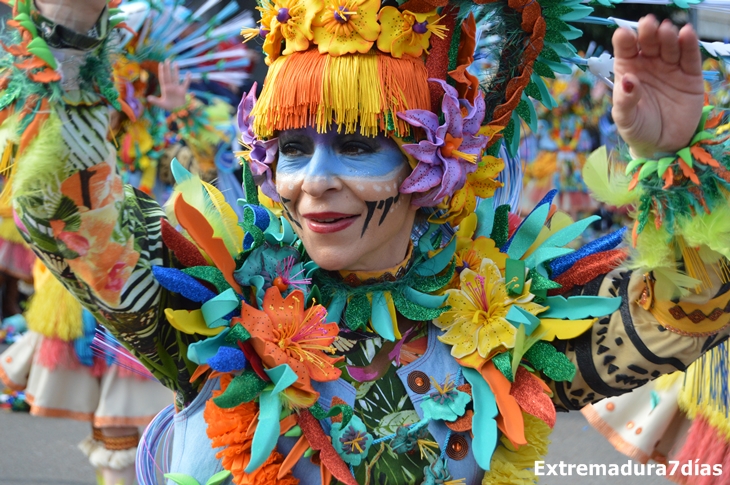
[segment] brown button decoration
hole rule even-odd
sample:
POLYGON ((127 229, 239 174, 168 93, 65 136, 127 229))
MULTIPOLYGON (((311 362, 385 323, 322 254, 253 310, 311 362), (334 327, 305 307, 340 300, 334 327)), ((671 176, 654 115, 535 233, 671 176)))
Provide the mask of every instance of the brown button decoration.
POLYGON ((429 378, 424 372, 420 371, 414 371, 409 374, 407 381, 410 388, 413 392, 420 394, 425 394, 429 391, 431 387, 429 378))
POLYGON ((463 459, 467 456, 468 452, 468 444, 466 439, 463 435, 459 434, 452 434, 447 444, 446 453, 448 457, 454 460, 458 461, 463 459))

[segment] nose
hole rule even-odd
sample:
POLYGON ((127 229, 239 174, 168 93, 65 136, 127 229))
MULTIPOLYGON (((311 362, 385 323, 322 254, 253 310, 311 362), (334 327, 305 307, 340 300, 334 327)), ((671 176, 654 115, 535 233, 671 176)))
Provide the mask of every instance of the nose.
POLYGON ((342 182, 339 176, 338 165, 339 162, 335 153, 326 146, 317 143, 313 154, 307 165, 302 186, 302 191, 313 197, 320 197, 330 190, 342 190, 342 182))

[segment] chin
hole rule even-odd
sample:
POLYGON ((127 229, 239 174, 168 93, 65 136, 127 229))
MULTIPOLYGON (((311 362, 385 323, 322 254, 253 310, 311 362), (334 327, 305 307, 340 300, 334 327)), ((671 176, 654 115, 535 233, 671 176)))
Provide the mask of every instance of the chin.
POLYGON ((339 246, 324 248, 320 246, 313 251, 308 250, 308 253, 312 260, 321 268, 328 271, 337 271, 349 269, 357 260, 357 255, 352 253, 352 248, 348 248, 343 246, 339 246))

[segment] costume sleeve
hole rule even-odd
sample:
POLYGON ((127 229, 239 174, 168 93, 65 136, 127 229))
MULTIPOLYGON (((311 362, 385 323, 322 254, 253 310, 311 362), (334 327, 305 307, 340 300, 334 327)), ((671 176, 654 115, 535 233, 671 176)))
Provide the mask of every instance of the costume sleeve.
MULTIPOLYGON (((640 160, 631 162, 628 168, 635 180, 624 195, 635 192, 635 219, 631 240, 630 256, 619 269, 598 276, 585 264, 586 271, 580 271, 581 261, 568 273, 555 279, 560 284, 572 286, 567 294, 621 298, 620 306, 615 312, 601 318, 585 333, 574 339, 553 342, 575 365, 577 372, 572 382, 552 382, 553 400, 560 408, 577 409, 603 398, 624 393, 664 374, 684 369, 703 354, 725 340, 730 334, 730 283, 727 258, 730 254, 728 186, 730 182, 730 160, 727 149, 727 137, 718 136, 705 126, 711 122, 707 108, 699 129, 689 146, 658 161, 640 160)), ((608 259, 594 253, 593 260, 608 259)))
POLYGON ((618 310, 608 316, 598 319, 588 332, 572 340, 554 342, 557 348, 568 356, 577 369, 576 375, 572 382, 552 382, 553 399, 557 406, 566 409, 577 409, 606 397, 619 395, 645 384, 661 375, 684 369, 702 354, 726 339, 730 331, 730 285, 721 283, 717 275, 711 274, 713 285, 699 294, 694 294, 675 302, 655 300, 653 293, 654 282, 651 273, 627 270, 615 270, 604 276, 600 276, 573 293, 588 296, 621 297, 621 304, 618 310))
MULTIPOLYGON (((152 266, 172 264, 161 237, 161 223, 164 213, 156 202, 122 182, 116 168, 116 151, 107 137, 109 126, 108 106, 116 100, 104 41, 89 50, 45 47, 46 54, 38 56, 26 49, 33 34, 21 25, 16 44, 10 45, 4 68, 6 84, 1 97, 3 123, 0 127, 3 160, 11 169, 10 183, 17 223, 24 236, 44 263, 85 306, 168 387, 178 391, 181 401, 186 401, 191 393, 189 365, 180 349, 185 349, 188 342, 167 323, 160 309, 174 305, 152 275, 152 266), (25 62, 31 69, 18 69, 20 62, 25 62)), ((101 17, 97 33, 105 30, 109 20, 101 17)))

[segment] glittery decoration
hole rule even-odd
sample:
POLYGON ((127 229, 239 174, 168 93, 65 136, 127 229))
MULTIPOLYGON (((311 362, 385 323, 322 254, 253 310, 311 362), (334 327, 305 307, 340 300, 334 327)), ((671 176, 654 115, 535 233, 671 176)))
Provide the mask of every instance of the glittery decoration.
POLYGON ((352 407, 343 402, 338 404, 333 404, 329 411, 325 411, 320 404, 317 402, 308 409, 316 419, 321 421, 327 418, 333 418, 332 422, 341 422, 341 427, 343 428, 347 426, 352 418, 353 414, 353 410, 352 407), (333 417, 339 417, 335 420, 333 417))
POLYGON ((247 361, 242 351, 231 347, 221 346, 215 355, 207 360, 208 365, 216 371, 225 373, 239 371, 245 367, 247 361))
POLYGON ((264 243, 265 239, 264 235, 260 228, 256 224, 256 215, 251 206, 246 206, 244 209, 244 216, 241 225, 246 233, 244 237, 244 244, 243 246, 244 250, 249 250, 258 247, 264 243))
POLYGON ((501 247, 507 242, 509 234, 509 216, 510 206, 506 204, 500 206, 495 210, 493 228, 490 237, 495 243, 495 247, 501 247))
POLYGON ((492 361, 495 366, 508 380, 513 381, 512 370, 512 359, 511 352, 504 352, 493 356, 492 361))
POLYGON ((196 279, 177 269, 158 266, 153 266, 152 271, 155 278, 163 287, 172 292, 178 293, 189 300, 200 303, 203 303, 215 297, 216 294, 201 284, 196 279))
POLYGON ((263 390, 268 383, 263 380, 253 371, 249 370, 233 378, 226 390, 219 396, 213 399, 214 403, 221 408, 228 409, 233 408, 245 402, 250 402, 256 398, 263 390))
POLYGON ((516 373, 515 379, 510 392, 522 409, 524 411, 540 419, 544 422, 552 429, 556 421, 556 411, 551 399, 544 391, 543 386, 536 377, 522 367, 519 367, 516 373))
POLYGON ((222 273, 218 268, 211 266, 197 266, 183 269, 182 272, 192 277, 211 283, 216 289, 218 293, 222 293, 232 287, 230 285, 226 280, 222 273))
MULTIPOLYGON (((568 292, 575 286, 579 286, 584 285, 601 275, 606 274, 617 267, 628 258, 628 252, 623 249, 614 249, 614 250, 603 252, 588 256, 578 261, 567 271, 555 279, 555 284, 563 285, 560 290, 550 292, 551 296, 568 292)), ((534 289, 535 280, 533 280, 532 286, 534 289)))
MULTIPOLYGON (((445 38, 441 39, 435 36, 431 36, 431 49, 426 61, 426 66, 429 78, 440 79, 446 79, 449 65, 449 52, 451 45, 451 35, 456 30, 456 18, 459 11, 459 7, 455 5, 448 5, 443 8, 441 14, 443 17, 441 24, 447 29, 445 38)), ((431 111, 435 113, 439 113, 441 104, 442 90, 436 83, 429 83, 430 96, 431 102, 431 111)))
POLYGON ((180 233, 165 219, 161 219, 161 231, 164 244, 173 252, 175 256, 182 265, 187 267, 200 266, 206 266, 209 264, 202 255, 197 247, 180 233))
POLYGON ((465 414, 457 419, 453 422, 444 421, 444 424, 450 429, 455 432, 466 432, 471 430, 472 426, 472 420, 474 413, 472 410, 466 410, 465 414))
POLYGON ((543 290, 560 289, 562 284, 553 281, 539 273, 534 267, 528 272, 528 279, 532 279, 530 289, 533 293, 537 290, 543 290))
POLYGON ((345 314, 345 324, 352 330, 357 330, 365 328, 371 314, 370 303, 365 295, 361 294, 352 298, 348 303, 345 314))
POLYGON ((576 251, 570 254, 557 258, 549 263, 552 278, 555 279, 574 265, 577 261, 590 255, 605 251, 612 250, 622 242, 624 234, 627 229, 625 227, 621 229, 595 240, 576 251))
POLYGON ((346 485, 358 485, 348 467, 333 447, 328 436, 323 431, 320 424, 308 410, 304 409, 299 414, 298 423, 309 443, 311 448, 320 452, 319 457, 321 462, 331 473, 333 477, 346 485))
POLYGON ((572 381, 576 373, 576 369, 573 363, 569 360, 565 354, 559 352, 549 343, 542 341, 538 341, 530 348, 524 356, 536 370, 541 371, 549 378, 555 381, 572 381))
POLYGON ((231 327, 228 333, 225 338, 225 342, 230 345, 234 347, 238 347, 239 342, 244 342, 250 339, 251 335, 240 323, 236 323, 235 325, 231 327))
POLYGON ((247 163, 243 163, 243 183, 242 185, 244 190, 245 200, 249 204, 259 205, 258 192, 250 167, 247 163))
POLYGON ((400 294, 392 294, 396 309, 405 317, 414 321, 429 321, 434 319, 450 309, 448 306, 434 309, 424 307, 410 301, 400 294))
POLYGON ((532 122, 531 111, 527 103, 530 102, 522 98, 515 111, 529 126, 532 122))
POLYGON ((456 267, 456 261, 454 260, 444 275, 431 277, 423 277, 415 280, 415 282, 410 286, 414 289, 422 292, 429 293, 439 290, 448 284, 452 280, 456 267))
MULTIPOLYGON (((343 400, 336 396, 335 396, 331 399, 330 408, 342 404, 347 405, 347 403, 343 400)), ((340 423, 343 421, 342 416, 342 414, 337 414, 333 416, 329 416, 332 423, 340 423)))

